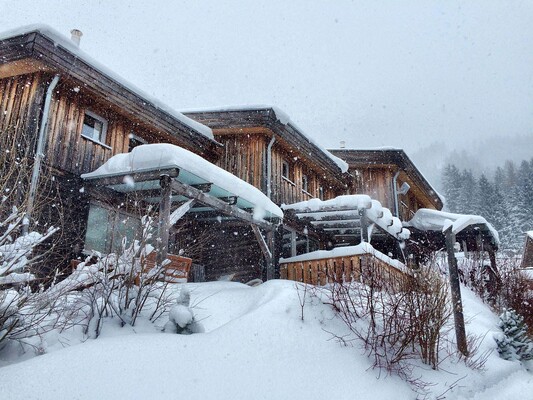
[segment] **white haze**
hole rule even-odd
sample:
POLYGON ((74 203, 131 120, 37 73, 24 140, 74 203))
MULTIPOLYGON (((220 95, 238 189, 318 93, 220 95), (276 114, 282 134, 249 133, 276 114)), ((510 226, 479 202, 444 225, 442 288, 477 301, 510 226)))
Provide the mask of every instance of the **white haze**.
MULTIPOLYGON (((450 149, 471 148, 477 142, 494 137, 501 142, 519 136, 533 139, 533 23, 533 1, 309 1, 299 0, 237 1, 57 1, 0 0, 0 31, 31 23, 46 23, 67 35, 73 27, 85 32, 80 44, 83 49, 119 74, 176 109, 245 104, 274 104, 287 112, 296 123, 323 146, 336 147, 341 139, 348 147, 390 146, 404 148, 410 155, 434 142, 442 142, 450 149)), ((503 159, 515 156, 497 151, 496 156, 503 159)))

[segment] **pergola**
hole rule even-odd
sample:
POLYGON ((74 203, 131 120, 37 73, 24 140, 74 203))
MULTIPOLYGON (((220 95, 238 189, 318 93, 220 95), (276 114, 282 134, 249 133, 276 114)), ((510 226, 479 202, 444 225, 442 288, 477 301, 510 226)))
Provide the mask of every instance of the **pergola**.
POLYGON ((306 201, 282 206, 284 211, 294 213, 298 219, 324 231, 334 238, 336 246, 352 246, 363 242, 370 243, 373 239, 392 239, 399 243, 409 238, 410 234, 409 230, 403 227, 401 221, 397 218, 392 216, 391 211, 382 206, 379 201, 371 199, 368 195, 343 195, 329 200, 323 201, 319 199, 313 199, 306 201))
POLYGON ((216 221, 222 221, 221 214, 225 216, 224 220, 238 221, 251 227, 256 237, 266 262, 268 279, 274 278, 274 259, 273 255, 274 243, 274 230, 283 217, 283 212, 262 193, 254 187, 197 155, 177 146, 169 144, 151 144, 136 147, 129 153, 115 155, 97 170, 81 176, 88 184, 123 194, 134 194, 146 202, 159 205, 157 252, 157 261, 159 265, 167 258, 170 227, 187 213, 199 213, 216 221))

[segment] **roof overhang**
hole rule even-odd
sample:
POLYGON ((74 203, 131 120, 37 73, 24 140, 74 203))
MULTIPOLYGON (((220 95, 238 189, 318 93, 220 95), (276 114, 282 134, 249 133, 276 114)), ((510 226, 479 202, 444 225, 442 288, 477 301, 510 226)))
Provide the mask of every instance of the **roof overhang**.
POLYGON ((130 153, 117 155, 108 160, 104 165, 91 173, 82 175, 83 180, 92 185, 106 188, 122 194, 134 194, 148 203, 162 203, 161 179, 167 179, 171 190, 170 203, 180 204, 192 199, 200 205, 190 209, 190 213, 217 213, 270 230, 284 217, 282 211, 257 189, 199 156, 177 146, 166 144, 141 145, 130 153))

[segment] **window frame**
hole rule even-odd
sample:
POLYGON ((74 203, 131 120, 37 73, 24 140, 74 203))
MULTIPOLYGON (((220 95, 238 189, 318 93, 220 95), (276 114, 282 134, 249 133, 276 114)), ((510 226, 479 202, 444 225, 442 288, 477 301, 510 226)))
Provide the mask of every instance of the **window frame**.
POLYGON ((304 193, 309 195, 312 196, 309 190, 309 175, 304 173, 303 172, 301 180, 302 182, 302 190, 304 193))
POLYGON ((90 110, 84 110, 84 118, 82 123, 81 136, 82 137, 93 142, 103 146, 111 150, 111 147, 105 144, 106 138, 107 140, 108 123, 107 119, 98 114, 97 114, 90 110), (102 125, 102 130, 98 139, 88 136, 83 133, 83 129, 85 125, 85 117, 87 116, 101 123, 102 125))

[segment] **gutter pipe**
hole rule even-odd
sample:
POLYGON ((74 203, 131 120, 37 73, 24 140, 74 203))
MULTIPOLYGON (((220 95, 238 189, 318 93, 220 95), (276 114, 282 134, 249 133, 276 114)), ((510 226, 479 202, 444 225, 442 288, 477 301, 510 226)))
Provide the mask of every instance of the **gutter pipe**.
POLYGON ((274 135, 273 135, 267 147, 267 167, 266 188, 266 194, 269 199, 271 199, 272 195, 271 181, 272 169, 272 147, 276 140, 274 135))
POLYGON ((53 92, 59 81, 61 75, 57 74, 54 77, 48 87, 46 94, 40 127, 37 146, 33 168, 27 205, 26 210, 26 214, 23 221, 22 228, 22 235, 24 236, 28 234, 28 230, 33 211, 38 183, 39 181, 42 161, 44 157, 44 153, 47 137, 46 137, 49 113, 53 92))
POLYGON ((398 219, 400 217, 399 214, 398 194, 397 191, 397 179, 400 173, 400 170, 398 170, 393 177, 393 183, 392 181, 393 189, 394 206, 395 210, 395 215, 398 219))

